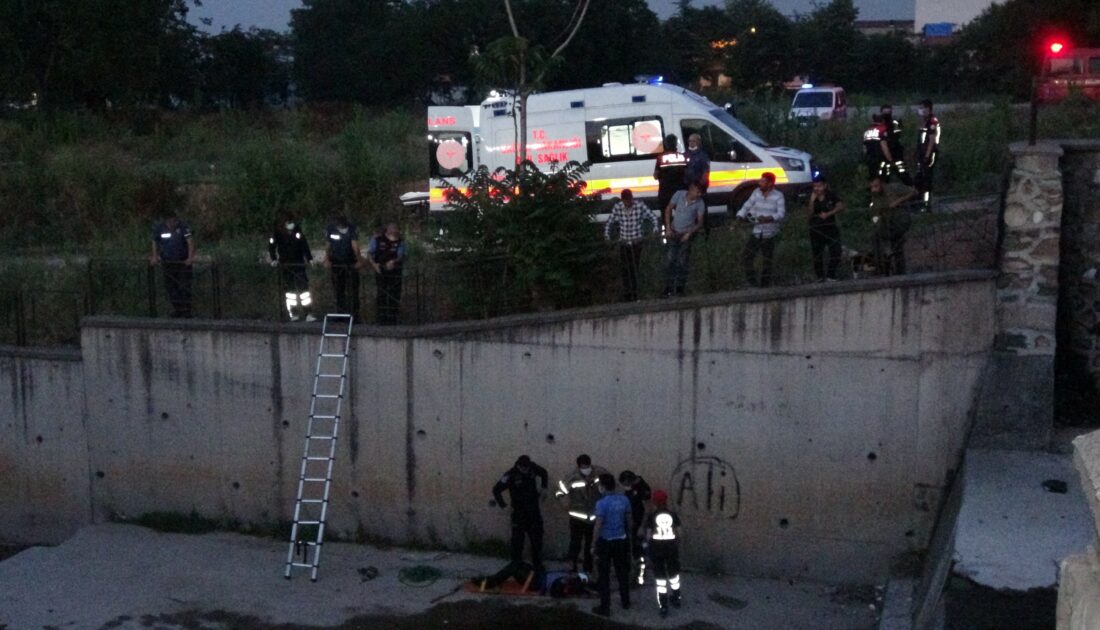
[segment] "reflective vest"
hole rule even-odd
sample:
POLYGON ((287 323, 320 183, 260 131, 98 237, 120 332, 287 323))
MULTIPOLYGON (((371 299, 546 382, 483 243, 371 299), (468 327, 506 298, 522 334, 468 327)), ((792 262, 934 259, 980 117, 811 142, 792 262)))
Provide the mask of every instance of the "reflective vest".
POLYGON ((576 470, 565 478, 558 482, 558 488, 555 495, 565 506, 571 518, 592 522, 595 521, 594 508, 601 495, 598 488, 598 479, 601 474, 608 474, 607 470, 593 465, 591 474, 586 477, 576 470))

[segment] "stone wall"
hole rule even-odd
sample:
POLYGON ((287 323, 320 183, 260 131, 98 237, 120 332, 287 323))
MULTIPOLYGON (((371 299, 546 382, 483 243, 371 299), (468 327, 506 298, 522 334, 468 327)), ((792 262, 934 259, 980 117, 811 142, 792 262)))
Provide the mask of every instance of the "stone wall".
MULTIPOLYGON (((559 478, 582 451, 614 471, 632 468, 656 487, 668 488, 691 536, 684 558, 690 566, 751 575, 793 576, 850 582, 877 582, 927 546, 946 485, 956 467, 992 342, 993 276, 988 272, 961 272, 743 292, 407 329, 357 330, 329 515, 332 533, 457 546, 508 536, 508 512, 489 505, 491 486, 520 453, 528 453, 559 478)), ((83 322, 81 358, 86 432, 71 435, 67 453, 84 473, 75 487, 88 490, 95 520, 167 510, 260 523, 288 518, 292 512, 317 342, 317 326, 93 318, 83 322)), ((66 383, 37 380, 38 423, 60 423, 70 411, 66 383)), ((1 442, 0 458, 17 463, 16 479, 39 475, 32 432, 31 439, 1 442)), ((565 515, 552 501, 545 504, 549 554, 561 553, 567 537, 565 515)), ((4 505, 19 507, 10 487, 0 483, 4 505)), ((23 422, 0 408, 0 424, 23 422)), ((86 507, 73 507, 76 520, 87 519, 86 507)))
POLYGON ((1063 196, 1062 179, 1059 163, 1064 151, 1056 144, 1025 145, 1015 144, 1011 148, 1015 163, 1005 195, 1001 256, 995 313, 997 331, 994 352, 974 432, 974 444, 979 446, 1041 448, 1046 445, 1053 422, 1054 394, 1054 369, 1063 196))
POLYGON ((1062 561, 1060 574, 1057 615, 1057 630, 1095 630, 1100 627, 1100 551, 1100 430, 1078 438, 1074 442, 1075 460, 1084 492, 1095 519, 1095 541, 1083 553, 1071 556, 1062 561))

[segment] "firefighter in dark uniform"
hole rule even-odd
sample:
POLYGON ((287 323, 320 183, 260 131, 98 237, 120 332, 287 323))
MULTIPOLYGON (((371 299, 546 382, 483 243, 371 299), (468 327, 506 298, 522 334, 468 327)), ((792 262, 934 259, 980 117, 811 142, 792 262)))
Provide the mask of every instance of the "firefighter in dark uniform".
POLYGON ((685 181, 687 162, 687 157, 678 150, 678 137, 674 134, 669 134, 664 138, 662 151, 656 161, 653 177, 658 181, 658 214, 662 216, 676 191, 686 189, 685 181))
POLYGON ((868 171, 868 180, 881 177, 887 149, 886 142, 886 130, 880 114, 872 114, 872 124, 863 132, 863 144, 864 162, 868 171))
POLYGON ((907 171, 904 162, 904 148, 901 141, 902 132, 901 123, 893 117, 892 106, 884 105, 879 109, 886 132, 886 150, 882 168, 880 174, 887 183, 892 175, 896 175, 906 185, 913 186, 913 179, 907 171))
POLYGON ((635 564, 636 581, 640 585, 645 583, 645 557, 643 551, 643 526, 646 509, 645 503, 650 499, 651 489, 648 483, 640 476, 629 470, 623 470, 619 476, 619 481, 623 488, 623 494, 629 499, 631 507, 631 522, 634 529, 630 534, 631 545, 635 564))
POLYGON ((375 272, 377 319, 379 324, 388 325, 397 323, 400 306, 403 264, 407 254, 397 223, 389 223, 384 231, 373 236, 368 246, 368 259, 375 272))
POLYGON ((170 212, 163 221, 154 226, 152 236, 153 244, 150 264, 161 265, 166 292, 173 309, 173 317, 188 318, 192 317, 192 268, 195 252, 191 228, 180 220, 175 213, 170 212))
POLYGON ((522 455, 516 461, 513 467, 505 473, 493 488, 492 492, 497 505, 503 509, 507 507, 503 494, 506 489, 509 493, 512 506, 511 562, 521 563, 525 536, 530 541, 532 560, 532 564, 537 571, 542 571, 543 522, 540 507, 540 503, 548 486, 548 474, 546 470, 532 461, 527 455, 522 455))
POLYGON ((358 321, 360 308, 360 284, 359 271, 365 263, 361 256, 358 229, 343 216, 338 216, 326 228, 327 251, 325 266, 330 269, 337 309, 340 314, 350 314, 354 321, 358 321))
POLYGON ((306 321, 316 321, 311 311, 312 298, 309 289, 309 283, 306 266, 313 260, 312 253, 299 222, 288 214, 284 214, 275 225, 269 241, 269 253, 272 265, 280 268, 280 278, 289 320, 295 322, 304 316, 306 321))
POLYGON ((916 187, 921 196, 921 209, 926 212, 930 209, 934 170, 937 159, 941 133, 941 127, 940 122, 934 113, 932 100, 922 100, 917 111, 922 120, 922 126, 920 132, 917 160, 917 168, 916 187))
POLYGON ((669 510, 667 506, 668 495, 664 490, 653 491, 652 499, 656 510, 646 519, 646 538, 652 569, 655 579, 658 602, 662 618, 668 614, 670 603, 677 608, 681 606, 679 544, 681 529, 681 522, 677 514, 669 510))

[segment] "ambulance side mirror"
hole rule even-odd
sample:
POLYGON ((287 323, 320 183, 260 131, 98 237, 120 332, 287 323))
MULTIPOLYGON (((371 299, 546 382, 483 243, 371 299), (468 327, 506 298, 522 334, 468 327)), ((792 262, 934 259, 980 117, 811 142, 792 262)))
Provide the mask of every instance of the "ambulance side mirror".
POLYGON ((737 153, 736 149, 731 149, 729 152, 729 157, 730 161, 737 161, 738 154, 737 153))

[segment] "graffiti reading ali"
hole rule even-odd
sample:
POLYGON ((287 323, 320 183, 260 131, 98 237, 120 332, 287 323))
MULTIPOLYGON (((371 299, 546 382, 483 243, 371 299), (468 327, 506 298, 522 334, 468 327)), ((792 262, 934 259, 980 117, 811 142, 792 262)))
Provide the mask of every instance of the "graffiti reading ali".
POLYGON ((691 457, 680 462, 675 469, 670 479, 669 487, 672 498, 681 511, 691 510, 710 517, 734 520, 739 515, 741 498, 740 486, 734 467, 726 461, 716 457, 691 457))

